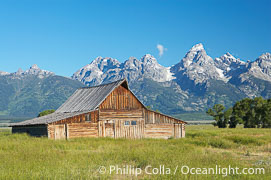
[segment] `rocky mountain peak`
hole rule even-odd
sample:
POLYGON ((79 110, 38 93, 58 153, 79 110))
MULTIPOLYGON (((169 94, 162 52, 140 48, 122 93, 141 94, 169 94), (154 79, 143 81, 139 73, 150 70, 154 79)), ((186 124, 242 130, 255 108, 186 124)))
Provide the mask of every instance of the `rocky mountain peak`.
POLYGON ((191 52, 200 51, 204 50, 203 44, 201 43, 195 45, 188 51, 191 52))
MULTIPOLYGON (((37 75, 41 78, 43 78, 45 76, 54 75, 54 73, 49 71, 40 69, 37 65, 38 64, 35 64, 33 65, 27 70, 21 73, 21 74, 26 75, 30 75, 28 74, 33 75, 37 75)), ((18 71, 19 71, 18 69, 17 73, 18 75, 18 71)), ((22 71, 21 69, 20 72, 22 71)))
POLYGON ((223 71, 215 66, 214 60, 209 56, 207 54, 202 44, 200 43, 195 45, 187 52, 185 56, 181 61, 181 62, 177 64, 171 68, 171 72, 175 73, 178 79, 179 78, 187 78, 191 81, 192 81, 196 84, 205 82, 209 80, 209 79, 213 79, 227 81, 227 80, 224 76, 223 71))
POLYGON ((38 64, 34 64, 29 68, 32 69, 37 69, 35 70, 41 69, 36 65, 38 64))
POLYGON ((271 54, 269 53, 265 53, 263 54, 258 58, 261 59, 271 61, 271 54))
POLYGON ((235 57, 228 52, 221 57, 224 57, 228 59, 234 59, 232 60, 237 59, 235 57))
POLYGON ((24 73, 24 71, 20 68, 13 74, 20 75, 24 73))
POLYGON ((184 67, 186 68, 192 64, 200 66, 211 65, 209 64, 213 65, 213 59, 209 56, 207 54, 202 44, 200 43, 195 45, 186 53, 186 54, 184 58, 183 58, 181 62, 184 67))
POLYGON ((153 64, 158 64, 157 60, 155 59, 157 58, 153 58, 155 57, 149 54, 147 54, 143 56, 140 60, 143 64, 150 64, 155 63, 153 64))

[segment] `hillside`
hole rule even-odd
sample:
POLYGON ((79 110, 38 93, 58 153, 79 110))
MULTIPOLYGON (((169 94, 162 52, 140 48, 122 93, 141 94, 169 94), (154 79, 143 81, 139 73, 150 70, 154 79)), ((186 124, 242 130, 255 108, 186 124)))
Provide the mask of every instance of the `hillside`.
POLYGON ((19 73, 13 73, 6 75, 0 77, 0 116, 35 117, 40 112, 46 109, 55 109, 59 107, 76 89, 83 86, 83 84, 79 82, 65 77, 54 75, 53 73, 45 74, 42 73, 42 70, 39 70, 38 74, 26 72, 18 74, 19 73))

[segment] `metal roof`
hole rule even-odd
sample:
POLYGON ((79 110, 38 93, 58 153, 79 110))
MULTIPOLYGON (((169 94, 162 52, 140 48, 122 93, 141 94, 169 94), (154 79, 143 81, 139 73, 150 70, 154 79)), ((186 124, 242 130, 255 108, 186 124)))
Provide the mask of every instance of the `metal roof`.
POLYGON ((55 111, 58 113, 63 112, 70 112, 87 111, 94 110, 98 108, 99 106, 105 99, 113 90, 124 82, 126 82, 127 83, 125 79, 124 79, 117 81, 107 84, 91 87, 85 87, 77 89, 71 97, 55 111))
POLYGON ((13 123, 9 126, 17 126, 34 125, 38 125, 47 124, 61 120, 68 118, 85 113, 90 112, 92 111, 86 111, 84 112, 77 112, 63 113, 59 113, 55 112, 51 114, 45 116, 39 117, 32 119, 24 121, 17 123, 13 123))

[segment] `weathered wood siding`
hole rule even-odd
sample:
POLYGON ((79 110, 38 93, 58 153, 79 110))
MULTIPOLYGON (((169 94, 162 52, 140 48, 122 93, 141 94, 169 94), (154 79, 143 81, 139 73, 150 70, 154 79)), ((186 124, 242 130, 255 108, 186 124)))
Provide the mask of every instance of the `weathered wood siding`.
POLYGON ((119 86, 110 94, 100 106, 99 117, 99 122, 98 129, 100 138, 101 137, 126 138, 132 138, 130 139, 139 138, 144 138, 144 125, 143 106, 133 94, 127 89, 125 87, 119 86), (129 122, 129 125, 125 125, 125 122, 129 122), (132 122, 137 124, 132 126, 132 122))
POLYGON ((177 138, 181 138, 185 137, 185 125, 183 124, 174 124, 174 137, 177 138))
POLYGON ((99 136, 102 137, 126 138, 142 138, 144 135, 144 121, 142 109, 137 109, 139 110, 101 110, 99 113, 99 123, 98 127, 99 131, 99 136), (129 123, 129 125, 125 125, 125 121, 129 123), (132 122, 136 123, 136 125, 132 125, 132 122))
POLYGON ((160 113, 145 109, 144 111, 145 123, 145 137, 150 138, 167 138, 171 137, 180 138, 185 137, 185 124, 181 121, 178 120, 174 118, 160 113))
POLYGON ((185 136, 185 124, 183 122, 182 127, 182 138, 186 137, 185 136))
POLYGON ((98 126, 99 130, 99 136, 102 137, 123 138, 136 139, 145 137, 144 136, 144 120, 138 120, 136 121, 136 125, 132 125, 131 121, 126 119, 124 120, 117 119, 112 121, 115 123, 108 123, 105 121, 100 121, 98 126), (130 122, 129 125, 125 125, 126 120, 130 122))
POLYGON ((144 110, 145 118, 145 123, 148 124, 159 124, 163 123, 162 124, 166 123, 167 124, 180 123, 179 121, 173 118, 162 114, 157 112, 151 111, 146 109, 144 110))
POLYGON ((162 138, 167 139, 171 137, 174 137, 174 124, 146 124, 145 127, 145 138, 162 138))
POLYGON ((86 116, 89 116, 90 114, 91 118, 91 123, 97 123, 98 121, 98 111, 95 111, 91 112, 82 114, 72 117, 65 119, 52 123, 51 123, 52 125, 57 124, 62 124, 77 123, 82 123, 86 122, 86 116))
POLYGON ((67 136, 68 140, 69 138, 86 137, 98 137, 98 130, 97 123, 74 123, 72 124, 67 124, 67 136))
POLYGON ((98 135, 98 115, 98 111, 92 111, 94 112, 86 113, 69 118, 49 124, 48 125, 48 137, 52 139, 63 139, 62 130, 64 127, 65 133, 65 138, 70 139, 68 138, 85 137, 97 137, 98 135), (86 121, 88 119, 91 121, 86 121))
POLYGON ((13 126, 12 129, 12 133, 26 133, 32 136, 36 136, 38 137, 45 136, 49 135, 47 133, 47 125, 30 125, 32 126, 28 125, 30 126, 13 126))
POLYGON ((135 96, 127 89, 121 86, 119 86, 110 94, 100 106, 99 109, 102 110, 127 110, 138 109, 142 109, 143 107, 143 106, 135 96))

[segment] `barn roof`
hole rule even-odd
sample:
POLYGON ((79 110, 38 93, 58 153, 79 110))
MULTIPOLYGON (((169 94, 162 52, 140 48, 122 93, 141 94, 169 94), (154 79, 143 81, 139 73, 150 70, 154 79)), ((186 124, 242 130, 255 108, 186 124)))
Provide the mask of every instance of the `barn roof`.
POLYGON ((58 121, 68 118, 85 113, 90 112, 92 111, 86 111, 84 112, 77 112, 63 113, 59 113, 55 112, 51 114, 45 116, 39 117, 32 119, 24 121, 18 123, 14 123, 10 126, 17 126, 34 125, 38 125, 47 124, 58 121))
POLYGON ((71 97, 55 111, 58 113, 74 112, 83 111, 88 111, 97 109, 99 106, 105 99, 115 88, 124 83, 124 87, 125 85, 128 90, 128 85, 128 84, 126 80, 124 79, 117 81, 107 84, 91 87, 85 87, 77 89, 71 97))

